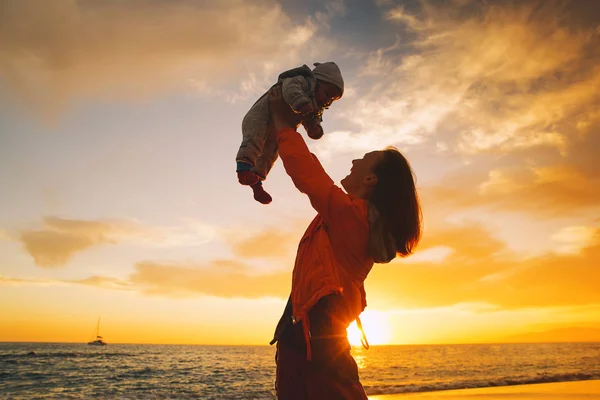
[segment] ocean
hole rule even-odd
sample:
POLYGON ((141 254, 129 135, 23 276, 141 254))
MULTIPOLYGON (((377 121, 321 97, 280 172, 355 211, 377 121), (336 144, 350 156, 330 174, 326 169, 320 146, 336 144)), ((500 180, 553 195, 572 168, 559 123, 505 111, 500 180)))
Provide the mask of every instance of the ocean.
MULTIPOLYGON (((211 346, 110 344, 104 347, 89 346, 84 344, 38 343, 0 343, 0 398, 5 399, 193 399, 274 399, 275 348, 270 346, 211 346)), ((374 346, 369 349, 353 348, 353 354, 359 367, 361 380, 368 394, 400 393, 595 379, 600 379, 600 343, 550 343, 542 344, 409 345, 405 346, 374 346)))

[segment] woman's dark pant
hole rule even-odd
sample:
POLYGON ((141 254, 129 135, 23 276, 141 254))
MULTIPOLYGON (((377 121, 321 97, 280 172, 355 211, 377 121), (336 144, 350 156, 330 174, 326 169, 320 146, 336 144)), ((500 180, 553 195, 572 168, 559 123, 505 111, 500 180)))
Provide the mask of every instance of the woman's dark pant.
POLYGON ((358 369, 356 363, 350 353, 350 347, 346 334, 346 324, 339 320, 340 308, 339 296, 333 295, 324 298, 310 311, 309 316, 311 323, 311 342, 312 358, 310 362, 306 360, 306 347, 301 322, 296 324, 286 323, 281 333, 281 322, 278 326, 280 333, 277 344, 276 361, 277 368, 276 375, 276 390, 278 400, 313 399, 317 400, 354 399, 366 400, 367 397, 359 380, 358 369))

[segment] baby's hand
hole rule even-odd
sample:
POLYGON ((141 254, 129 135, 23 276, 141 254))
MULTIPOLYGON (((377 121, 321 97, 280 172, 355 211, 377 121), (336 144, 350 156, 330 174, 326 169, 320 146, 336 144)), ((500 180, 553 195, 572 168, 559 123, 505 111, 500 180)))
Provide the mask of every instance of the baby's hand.
POLYGON ((297 110, 299 114, 305 115, 314 111, 313 107, 311 103, 306 103, 297 110))
POLYGON ((313 139, 317 140, 321 138, 322 137, 324 133, 323 128, 319 125, 317 125, 309 129, 307 133, 310 138, 313 139))

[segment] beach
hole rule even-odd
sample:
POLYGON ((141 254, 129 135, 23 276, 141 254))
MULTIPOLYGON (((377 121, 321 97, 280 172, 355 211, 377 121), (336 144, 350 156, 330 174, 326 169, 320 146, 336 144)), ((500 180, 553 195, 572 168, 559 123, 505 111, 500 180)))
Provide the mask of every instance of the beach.
POLYGON ((369 396, 369 400, 392 400, 396 399, 417 400, 423 399, 432 400, 436 399, 447 400, 565 400, 590 399, 600 399, 600 380, 591 380, 589 381, 567 382, 521 385, 487 388, 452 390, 432 392, 369 396))

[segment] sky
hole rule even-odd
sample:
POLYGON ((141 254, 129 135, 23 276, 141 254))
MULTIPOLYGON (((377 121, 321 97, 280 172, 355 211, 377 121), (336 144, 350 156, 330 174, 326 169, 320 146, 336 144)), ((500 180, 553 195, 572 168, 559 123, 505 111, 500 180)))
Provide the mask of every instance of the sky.
POLYGON ((424 235, 414 255, 374 267, 365 284, 368 305, 361 319, 371 344, 477 343, 528 340, 600 340, 600 163, 600 3, 588 1, 412 0, 333 0, 329 1, 221 0, 46 1, 2 0, 0 12, 0 341, 86 342, 94 336, 98 317, 102 317, 100 332, 108 343, 268 344, 289 295, 296 245, 315 212, 277 161, 263 186, 275 198, 268 207, 253 201, 251 190, 237 183, 234 159, 241 141, 241 121, 247 111, 285 69, 334 60, 342 70, 346 86, 344 96, 323 114, 324 138, 306 141, 336 183, 348 174, 352 159, 393 144, 409 159, 415 174, 424 216, 424 235))

